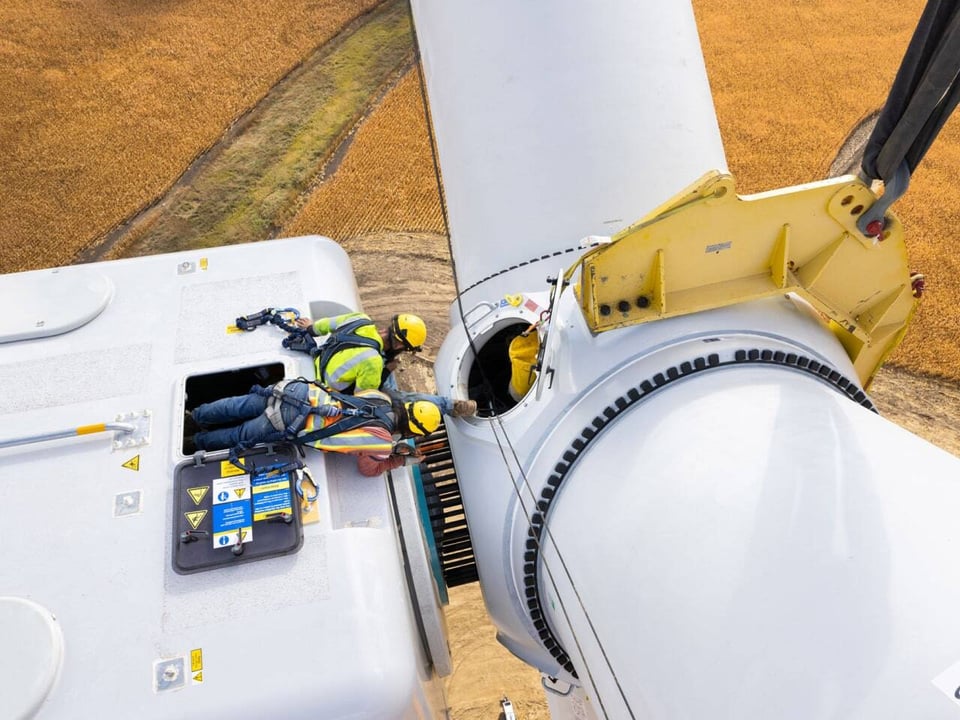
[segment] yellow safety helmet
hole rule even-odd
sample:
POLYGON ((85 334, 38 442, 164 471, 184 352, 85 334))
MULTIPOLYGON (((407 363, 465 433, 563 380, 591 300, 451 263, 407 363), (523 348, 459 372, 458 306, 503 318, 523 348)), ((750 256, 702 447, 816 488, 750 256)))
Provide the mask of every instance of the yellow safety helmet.
POLYGON ((407 350, 414 351, 418 351, 426 340, 427 332, 424 321, 418 316, 410 314, 399 314, 394 316, 391 330, 392 334, 407 350))
POLYGON ((408 427, 412 433, 420 435, 428 435, 437 429, 441 423, 441 413, 438 407, 434 403, 427 401, 413 401, 405 404, 408 420, 408 427))

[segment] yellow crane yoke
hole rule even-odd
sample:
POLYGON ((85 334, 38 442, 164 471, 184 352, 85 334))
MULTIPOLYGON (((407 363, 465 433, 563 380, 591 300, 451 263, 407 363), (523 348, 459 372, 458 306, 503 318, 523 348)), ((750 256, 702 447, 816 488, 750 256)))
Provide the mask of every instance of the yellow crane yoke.
POLYGON ((588 325, 594 333, 782 294, 798 295, 815 309, 844 346, 864 387, 902 338, 916 308, 901 223, 888 211, 880 237, 867 237, 857 229, 857 219, 878 199, 871 189, 853 175, 747 196, 737 196, 733 176, 712 171, 644 218, 614 236, 611 242, 587 252, 567 273, 568 280, 579 266, 581 274, 575 289, 588 325))

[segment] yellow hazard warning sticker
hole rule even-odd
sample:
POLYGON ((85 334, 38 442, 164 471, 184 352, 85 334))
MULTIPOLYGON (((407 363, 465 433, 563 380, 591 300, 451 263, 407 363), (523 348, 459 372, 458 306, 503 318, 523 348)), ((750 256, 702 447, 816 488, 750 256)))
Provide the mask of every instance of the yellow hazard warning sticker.
POLYGON ((234 476, 246 474, 244 470, 238 467, 228 460, 225 460, 220 462, 220 477, 224 478, 234 476))
POLYGON ((209 511, 203 510, 185 512, 184 515, 193 530, 196 530, 209 511))
POLYGON ((195 673, 203 669, 203 657, 202 648, 192 649, 190 655, 191 671, 195 673))
POLYGON ((208 258, 204 257, 201 257, 199 261, 199 266, 202 271, 206 271, 208 268, 208 258))
POLYGON ((192 675, 192 682, 195 684, 201 684, 203 681, 203 672, 197 672, 192 675))
POLYGON ((139 454, 123 463, 122 466, 123 468, 135 471, 139 471, 140 456, 139 454))
POLYGON ((206 495, 210 488, 210 486, 198 486, 198 487, 187 488, 187 492, 195 504, 199 506, 203 499, 206 495))

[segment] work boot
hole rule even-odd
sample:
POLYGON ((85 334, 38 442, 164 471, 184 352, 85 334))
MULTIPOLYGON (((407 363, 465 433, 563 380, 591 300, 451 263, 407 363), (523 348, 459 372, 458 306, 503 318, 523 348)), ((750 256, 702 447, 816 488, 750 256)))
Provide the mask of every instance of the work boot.
POLYGON ((184 410, 184 436, 191 436, 203 429, 195 420, 190 410, 184 410))
POLYGON ((216 424, 212 424, 202 423, 196 420, 191 410, 185 410, 184 417, 184 426, 185 434, 194 434, 198 432, 205 432, 216 426, 216 424))
POLYGON ((454 400, 453 409, 452 413, 453 417, 471 417, 477 415, 477 402, 473 400, 454 400))

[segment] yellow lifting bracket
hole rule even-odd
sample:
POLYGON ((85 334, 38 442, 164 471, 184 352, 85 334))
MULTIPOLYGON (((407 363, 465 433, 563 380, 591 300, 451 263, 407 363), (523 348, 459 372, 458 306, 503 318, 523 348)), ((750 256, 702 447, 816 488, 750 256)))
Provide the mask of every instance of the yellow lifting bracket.
POLYGON ((581 279, 575 289, 588 325, 594 333, 777 295, 795 294, 815 308, 844 346, 864 386, 903 337, 915 306, 901 223, 889 212, 881 239, 864 236, 857 228, 857 220, 877 199, 871 189, 852 175, 749 196, 737 197, 733 177, 713 171, 644 218, 616 235, 609 244, 590 250, 567 274, 568 279, 579 266, 581 279))

